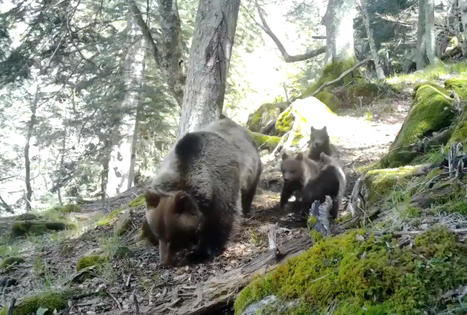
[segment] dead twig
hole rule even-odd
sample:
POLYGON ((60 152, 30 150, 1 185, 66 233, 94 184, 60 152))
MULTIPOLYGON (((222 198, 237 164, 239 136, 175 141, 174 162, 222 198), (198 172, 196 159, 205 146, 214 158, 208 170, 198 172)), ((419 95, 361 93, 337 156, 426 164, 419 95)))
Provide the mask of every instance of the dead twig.
POLYGON ((125 285, 128 289, 130 287, 130 283, 132 274, 130 273, 127 278, 125 285))
POLYGON ((133 302, 135 306, 135 314, 138 315, 139 315, 139 306, 136 294, 136 289, 135 289, 132 294, 133 298, 133 302))
POLYGON ((10 303, 8 308, 7 315, 12 315, 13 313, 14 307, 16 302, 16 298, 13 297, 10 303))
POLYGON ((117 300, 115 296, 111 294, 108 290, 104 291, 113 299, 116 304, 118 309, 121 310, 122 310, 122 306, 120 302, 117 300))

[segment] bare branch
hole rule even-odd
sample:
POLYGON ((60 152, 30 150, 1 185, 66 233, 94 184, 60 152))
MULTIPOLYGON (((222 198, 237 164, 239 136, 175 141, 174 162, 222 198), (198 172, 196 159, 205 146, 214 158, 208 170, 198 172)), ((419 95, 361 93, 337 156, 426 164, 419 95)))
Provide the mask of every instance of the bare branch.
POLYGON ((281 42, 278 38, 272 31, 267 23, 261 8, 256 0, 255 2, 258 13, 262 23, 260 26, 271 38, 275 43, 280 51, 286 63, 290 63, 299 61, 303 61, 317 56, 326 52, 326 47, 320 47, 320 48, 308 51, 306 53, 297 55, 289 55, 285 48, 281 42))
POLYGON ((346 76, 352 72, 357 68, 362 65, 366 63, 370 60, 373 60, 370 58, 368 58, 356 64, 351 68, 345 71, 335 79, 324 83, 317 89, 312 93, 312 96, 315 96, 317 94, 326 87, 338 82, 346 76))

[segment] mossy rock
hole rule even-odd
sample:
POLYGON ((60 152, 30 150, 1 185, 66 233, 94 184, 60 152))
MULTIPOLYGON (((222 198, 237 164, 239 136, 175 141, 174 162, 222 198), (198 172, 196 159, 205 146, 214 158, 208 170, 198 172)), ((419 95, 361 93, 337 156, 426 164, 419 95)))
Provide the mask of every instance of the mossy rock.
POLYGON ((462 143, 465 150, 467 147, 467 107, 465 107, 462 114, 459 117, 454 125, 452 134, 451 134, 450 138, 447 143, 447 148, 450 148, 452 144, 462 143))
POLYGON ((445 81, 445 85, 446 89, 450 89, 455 91, 458 96, 465 102, 467 102, 467 78, 452 78, 445 81))
POLYGON ((267 103, 262 105, 253 113, 249 115, 247 124, 247 128, 251 131, 261 133, 269 122, 276 120, 279 115, 289 104, 285 102, 280 103, 267 103))
POLYGON ((372 203, 382 199, 389 194, 394 187, 397 186, 404 188, 410 178, 421 173, 426 167, 426 165, 420 165, 416 166, 406 166, 397 168, 377 169, 368 171, 364 178, 365 184, 368 189, 369 194, 368 201, 372 203))
POLYGON ((335 111, 342 107, 342 103, 338 97, 334 94, 326 90, 319 92, 315 97, 319 100, 325 104, 333 111, 335 111))
POLYGON ((256 132, 249 131, 249 134, 259 149, 266 149, 270 151, 274 150, 282 138, 277 136, 272 136, 266 135, 256 132))
POLYGON ((133 208, 141 207, 144 206, 146 201, 145 198, 144 194, 139 195, 139 196, 132 200, 128 203, 128 207, 133 208))
POLYGON ((390 235, 377 237, 365 233, 361 230, 350 231, 334 237, 324 238, 302 254, 289 260, 264 276, 256 279, 240 292, 234 304, 235 314, 240 314, 249 305, 271 295, 276 296, 284 302, 298 300, 298 304, 293 310, 289 310, 287 314, 325 314, 332 308, 334 314, 419 314, 428 310, 433 313, 437 313, 449 307, 450 301, 443 301, 438 298, 446 292, 465 284, 467 272, 467 253, 465 245, 456 238, 449 230, 439 227, 428 231, 418 236, 413 247, 400 247, 397 240, 390 235))
POLYGON ((15 237, 18 236, 23 236, 28 234, 35 235, 40 235, 53 232, 61 231, 71 227, 71 226, 65 223, 61 222, 50 222, 42 220, 26 220, 22 221, 15 221, 11 228, 11 235, 15 237))
MULTIPOLYGON (((13 310, 13 315, 25 315, 36 314, 36 312, 39 308, 48 310, 44 314, 53 314, 54 310, 60 311, 68 306, 68 300, 77 292, 74 290, 60 290, 62 291, 57 291, 41 293, 36 295, 24 298, 16 304, 13 310)), ((7 315, 8 307, 4 307, 0 312, 0 315, 7 315)))
POLYGON ((276 122, 276 129, 285 132, 289 132, 289 135, 284 144, 284 148, 301 147, 305 147, 307 144, 310 138, 311 127, 320 128, 327 124, 331 123, 336 117, 334 113, 323 103, 315 97, 309 97, 304 99, 299 99, 293 102, 278 118, 276 122))
POLYGON ((18 264, 25 262, 24 258, 15 256, 11 256, 13 257, 8 257, 4 259, 3 260, 0 265, 0 268, 7 270, 11 269, 13 267, 18 264))
POLYGON ((76 266, 76 270, 79 271, 87 267, 99 265, 104 263, 108 261, 108 257, 103 255, 87 255, 89 256, 84 256, 79 259, 76 266))
POLYGON ((452 98, 449 97, 449 93, 444 89, 434 84, 424 84, 417 88, 414 103, 407 116, 403 124, 399 133, 390 148, 388 153, 381 161, 383 167, 396 167, 410 163, 418 154, 413 148, 417 141, 423 138, 450 125, 455 115, 452 98))

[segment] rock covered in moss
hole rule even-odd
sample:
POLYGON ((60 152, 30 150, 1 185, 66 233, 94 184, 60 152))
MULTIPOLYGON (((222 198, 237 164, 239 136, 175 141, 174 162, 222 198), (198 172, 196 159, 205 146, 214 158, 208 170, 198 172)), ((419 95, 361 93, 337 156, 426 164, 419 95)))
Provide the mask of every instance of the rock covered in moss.
POLYGON ((452 144, 462 143, 465 150, 467 147, 467 107, 465 107, 462 114, 459 116, 454 125, 453 128, 451 135, 447 143, 447 148, 450 148, 452 144))
POLYGON ((303 99, 299 99, 293 102, 278 118, 276 122, 276 129, 284 133, 289 132, 288 137, 284 144, 285 148, 297 147, 302 148, 306 147, 310 137, 311 127, 320 128, 326 125, 334 122, 336 116, 326 105, 314 97, 310 97, 303 99))
POLYGON ((338 97, 330 91, 325 90, 320 92, 315 96, 315 97, 330 108, 332 111, 336 111, 340 108, 342 107, 342 103, 338 97))
POLYGON ((65 223, 61 222, 51 222, 43 220, 19 220, 14 222, 11 228, 11 236, 23 236, 28 234, 39 235, 64 230, 71 227, 71 226, 65 223))
MULTIPOLYGON (((23 299, 17 302, 13 310, 13 315, 25 315, 36 314, 37 309, 45 309, 47 310, 45 314, 53 314, 55 310, 60 311, 68 306, 68 301, 76 292, 73 290, 59 290, 61 291, 56 291, 40 293, 36 295, 23 298, 23 299)), ((0 315, 7 315, 8 307, 5 307, 0 311, 0 315)))
POLYGON ((289 104, 285 102, 279 103, 267 103, 262 105, 253 113, 249 115, 247 124, 247 128, 253 132, 263 133, 267 132, 268 134, 275 135, 276 133, 273 129, 272 133, 265 129, 270 123, 275 121, 281 112, 286 109, 289 104))
POLYGON ((423 84, 417 89, 413 105, 408 114, 403 124, 399 133, 390 148, 388 153, 381 161, 383 167, 395 167, 410 163, 418 154, 413 146, 422 138, 432 133, 450 125, 455 115, 453 104, 453 100, 446 90, 434 84, 423 84))
POLYGON ((255 143, 259 150, 266 149, 270 151, 274 150, 278 144, 280 142, 281 138, 277 136, 271 136, 263 134, 256 132, 249 131, 249 134, 255 143))
POLYGON ((120 236, 126 233, 131 227, 132 220, 130 211, 127 211, 121 215, 118 219, 114 227, 114 231, 117 236, 120 236))
POLYGON ((140 207, 145 205, 145 198, 144 194, 142 194, 132 200, 128 203, 128 207, 133 208, 140 207))
POLYGON ((449 230, 440 227, 426 232, 418 236, 413 247, 400 247, 396 239, 389 235, 380 237, 365 234, 362 230, 350 231, 338 236, 323 239, 301 255, 293 258, 264 276, 255 280, 240 292, 235 302, 235 314, 240 314, 247 306, 268 296, 273 295, 284 301, 299 301, 298 305, 287 313, 294 314, 317 314, 324 313, 333 307, 333 314, 417 314, 429 310, 434 313, 444 310, 448 307, 448 302, 438 299, 442 294, 465 283, 467 271, 467 253, 465 246, 449 230))
POLYGON ((455 91, 458 96, 465 102, 467 102, 467 78, 452 78, 445 81, 445 85, 446 89, 450 89, 455 91))

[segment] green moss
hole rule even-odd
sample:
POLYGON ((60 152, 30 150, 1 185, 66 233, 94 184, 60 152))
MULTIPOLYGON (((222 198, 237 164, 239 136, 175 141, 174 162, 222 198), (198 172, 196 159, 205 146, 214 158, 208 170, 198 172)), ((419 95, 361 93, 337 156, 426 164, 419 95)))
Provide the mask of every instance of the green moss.
POLYGON ((292 106, 289 106, 286 110, 281 113, 277 119, 275 125, 276 130, 282 134, 284 134, 292 129, 294 118, 293 114, 292 113, 292 106))
POLYGON ((333 111, 335 111, 342 107, 342 103, 337 96, 330 92, 326 90, 319 92, 315 97, 325 104, 333 111))
POLYGON ((447 91, 440 87, 430 84, 425 84, 420 86, 417 90, 414 103, 399 133, 394 142, 391 146, 387 155, 382 161, 383 167, 395 167, 409 163, 415 158, 417 152, 411 149, 411 145, 415 144, 421 138, 450 125, 454 115, 452 100, 448 95, 447 91))
POLYGON ((102 264, 109 260, 107 256, 95 255, 90 255, 88 256, 84 256, 79 259, 76 266, 76 270, 79 271, 87 267, 98 265, 102 264))
POLYGON ((274 150, 280 141, 282 137, 274 136, 270 136, 266 135, 256 132, 249 131, 249 134, 255 143, 258 148, 262 149, 266 149, 270 151, 274 150))
POLYGON ((139 196, 132 200, 128 203, 128 207, 133 208, 140 207, 145 205, 145 198, 144 194, 139 195, 139 196))
POLYGON ((396 185, 400 187, 404 187, 407 183, 409 178, 413 176, 419 169, 420 166, 405 166, 405 167, 386 169, 380 169, 372 170, 367 173, 365 177, 365 183, 369 191, 369 202, 374 202, 381 199, 389 194, 396 185))
MULTIPOLYGON (((304 98, 312 95, 313 92, 317 89, 323 84, 327 82, 331 81, 335 79, 345 71, 349 69, 355 65, 355 59, 349 59, 341 61, 328 64, 323 70, 323 72, 319 80, 312 85, 312 86, 308 88, 303 92, 301 97, 304 98)), ((348 83, 352 80, 352 76, 348 75, 341 80, 342 81, 335 84, 340 84, 344 85, 348 83)), ((355 72, 357 73, 357 69, 355 72)))
POLYGON ((105 226, 111 224, 119 215, 123 210, 122 208, 117 208, 97 221, 97 225, 100 226, 105 226))
POLYGON ((467 149, 467 108, 464 108, 462 115, 461 114, 455 124, 454 129, 449 140, 447 144, 447 148, 450 148, 452 144, 458 143, 462 143, 465 149, 466 147, 467 149))
POLYGON ((9 269, 15 265, 25 262, 24 258, 15 256, 6 258, 1 262, 0 267, 0 268, 8 270, 9 269))
POLYGON ((425 311, 436 312, 445 308, 439 297, 445 292, 464 284, 467 279, 467 267, 464 262, 467 258, 467 252, 464 245, 456 239, 454 235, 446 229, 437 228, 419 236, 414 247, 400 248, 396 239, 389 236, 378 238, 365 234, 360 230, 347 232, 341 235, 323 239, 301 255, 291 259, 263 277, 256 279, 240 292, 235 302, 235 314, 239 314, 248 305, 269 295, 275 295, 286 301, 298 299, 302 302, 302 309, 314 310, 313 313, 326 313, 332 306, 335 314, 408 314, 421 313, 425 311))
MULTIPOLYGON (((23 300, 16 304, 13 310, 13 315, 25 315, 36 314, 36 311, 40 308, 48 310, 45 314, 52 314, 55 310, 60 311, 68 306, 68 301, 73 295, 76 291, 68 290, 62 290, 60 291, 55 291, 42 293, 32 296, 24 298, 23 300)), ((8 307, 4 307, 0 312, 0 315, 6 315, 8 307)))
POLYGON ((72 227, 62 222, 49 222, 41 220, 26 220, 24 221, 15 221, 11 228, 11 232, 12 236, 37 235, 54 232, 55 231, 60 231, 72 227))
POLYGON ((253 113, 249 116, 247 124, 248 129, 254 132, 260 132, 271 120, 275 120, 283 110, 287 107, 287 103, 281 102, 283 103, 267 103, 262 105, 253 113))
POLYGON ((467 77, 462 77, 464 78, 452 78, 445 81, 445 85, 446 89, 451 89, 455 91, 456 93, 462 100, 467 101, 467 77))
POLYGON ((81 211, 81 207, 79 205, 70 203, 63 206, 58 206, 51 209, 54 211, 56 211, 62 213, 80 212, 81 211))

